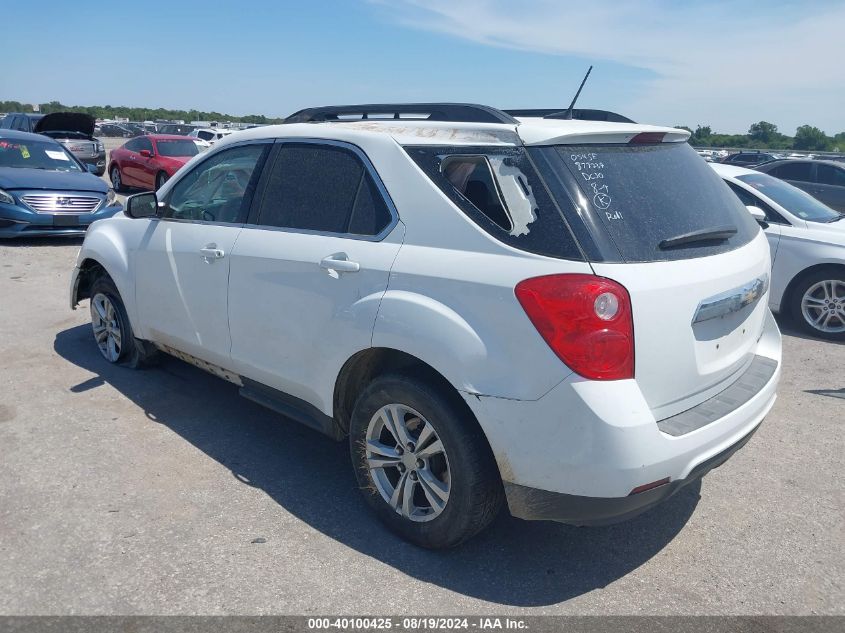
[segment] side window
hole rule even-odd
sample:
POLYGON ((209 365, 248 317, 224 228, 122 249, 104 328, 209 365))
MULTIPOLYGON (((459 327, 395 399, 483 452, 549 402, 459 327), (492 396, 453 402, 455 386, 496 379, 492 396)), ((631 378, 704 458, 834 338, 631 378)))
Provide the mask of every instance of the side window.
POLYGON ((0 129, 8 129, 13 121, 14 117, 10 115, 6 115, 1 121, 0 119, 0 129))
POLYGON ((822 184, 845 187, 845 170, 837 168, 833 166, 825 164, 817 164, 817 170, 818 182, 822 184))
POLYGON ((258 213, 258 225, 334 233, 349 233, 359 235, 378 235, 390 222, 391 216, 381 193, 359 157, 349 149, 324 144, 286 143, 281 148, 269 176, 258 213))
POLYGON ((142 150, 147 150, 151 152, 153 151, 153 147, 151 142, 149 139, 142 137, 138 137, 136 140, 137 145, 137 149, 133 151, 139 152, 142 150))
POLYGON ((726 182, 731 189, 739 198, 742 203, 747 206, 756 206, 762 209, 762 203, 754 196, 742 188, 732 183, 726 182))
POLYGON ((803 162, 790 162, 777 167, 768 173, 782 179, 808 182, 812 182, 812 167, 811 163, 803 162))
POLYGON ((514 226, 501 195, 500 189, 497 185, 489 162, 486 156, 464 156, 459 155, 445 157, 441 163, 441 171, 457 192, 503 230, 510 232, 514 226))
POLYGON ((730 182, 726 182, 731 190, 738 196, 743 205, 750 206, 755 206, 762 210, 765 214, 766 220, 771 223, 782 224, 789 224, 784 218, 767 204, 743 188, 730 182))
POLYGON ((227 149, 215 154, 198 165, 175 185, 172 189, 161 217, 165 219, 233 223, 243 222, 251 201, 258 175, 256 169, 263 161, 269 148, 269 144, 251 144, 227 149))
POLYGON ((206 131, 199 131, 198 133, 197 131, 197 136, 202 140, 209 141, 213 139, 215 135, 211 133, 206 131))
POLYGON ((124 148, 129 151, 135 152, 139 152, 139 139, 133 139, 124 144, 124 148))

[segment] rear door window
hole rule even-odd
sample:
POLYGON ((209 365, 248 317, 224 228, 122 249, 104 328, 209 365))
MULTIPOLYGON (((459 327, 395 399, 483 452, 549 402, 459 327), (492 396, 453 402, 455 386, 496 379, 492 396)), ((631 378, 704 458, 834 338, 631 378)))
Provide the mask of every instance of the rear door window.
POLYGON ((818 182, 822 184, 845 187, 845 170, 826 164, 818 164, 817 167, 818 182))
POLYGON ((257 216, 257 224, 264 226, 326 233, 374 236, 379 234, 390 224, 392 217, 384 197, 361 158, 350 148, 320 143, 283 143, 267 177, 257 216))
POLYGON ((727 252, 748 243, 759 231, 758 226, 738 198, 686 142, 624 145, 571 145, 529 148, 529 152, 537 156, 542 174, 547 181, 557 180, 577 204, 578 212, 572 223, 581 221, 601 247, 605 261, 641 262, 695 258, 727 252), (728 237, 684 243, 676 239, 693 233, 726 230, 734 232, 728 237))
POLYGON ((767 172, 777 177, 786 180, 790 180, 806 182, 812 182, 812 164, 807 162, 789 162, 775 168, 767 172))

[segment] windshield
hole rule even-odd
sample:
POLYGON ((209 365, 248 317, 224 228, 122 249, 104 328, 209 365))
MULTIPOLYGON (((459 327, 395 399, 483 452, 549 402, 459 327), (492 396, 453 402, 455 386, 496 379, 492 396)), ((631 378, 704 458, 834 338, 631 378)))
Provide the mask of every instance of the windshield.
POLYGON ((190 157, 198 154, 198 149, 195 143, 191 140, 160 140, 156 143, 159 155, 167 157, 190 157))
POLYGON ((786 182, 762 173, 737 176, 737 178, 746 183, 784 208, 790 213, 806 221, 821 222, 829 222, 839 219, 841 215, 804 191, 786 182))
POLYGON ((574 206, 577 212, 571 216, 574 230, 579 222, 584 223, 595 242, 604 243, 602 251, 605 261, 641 262, 695 258, 731 251, 747 243, 758 234, 759 228, 735 195, 687 143, 566 145, 528 149, 536 158, 541 173, 564 209, 574 206), (712 235, 709 239, 674 241, 691 234, 712 235))
POLYGON ((0 167, 23 168, 39 169, 57 171, 82 171, 75 159, 60 145, 51 142, 31 141, 19 141, 12 139, 0 139, 0 167))

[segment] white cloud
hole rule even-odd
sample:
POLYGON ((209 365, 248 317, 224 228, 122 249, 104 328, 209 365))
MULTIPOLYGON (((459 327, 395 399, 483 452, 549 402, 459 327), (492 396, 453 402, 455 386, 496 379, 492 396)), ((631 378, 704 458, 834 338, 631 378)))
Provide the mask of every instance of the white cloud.
POLYGON ((798 125, 808 123, 821 127, 831 134, 845 130, 845 6, 845 1, 806 0, 728 2, 724 0, 696 3, 661 0, 590 0, 586 2, 487 0, 374 0, 377 10, 403 26, 446 34, 485 45, 559 55, 576 55, 600 63, 603 59, 650 70, 656 75, 643 86, 640 98, 625 105, 626 112, 637 120, 667 123, 710 124, 719 131, 744 132, 750 123, 763 119, 777 123, 783 132, 792 134, 798 125))

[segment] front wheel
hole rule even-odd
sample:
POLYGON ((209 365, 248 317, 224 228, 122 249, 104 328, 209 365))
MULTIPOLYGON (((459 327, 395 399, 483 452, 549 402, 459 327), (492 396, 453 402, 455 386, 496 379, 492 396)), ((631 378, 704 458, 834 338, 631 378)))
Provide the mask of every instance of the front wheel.
POLYGON ((792 316, 806 332, 824 339, 839 341, 845 340, 845 271, 834 269, 824 269, 810 275, 798 283, 792 295, 792 316))
POLYGON ((103 275, 95 280, 91 287, 90 309, 92 328, 95 342, 100 353, 109 363, 125 365, 132 368, 136 368, 153 363, 158 353, 141 340, 136 340, 119 293, 110 277, 103 275))
POLYGON ((357 480, 367 502, 385 524, 405 539, 426 548, 445 548, 460 544, 486 527, 498 513, 503 501, 502 485, 494 459, 482 431, 468 412, 436 386, 401 375, 379 377, 367 387, 356 403, 350 424, 350 447, 357 480))

